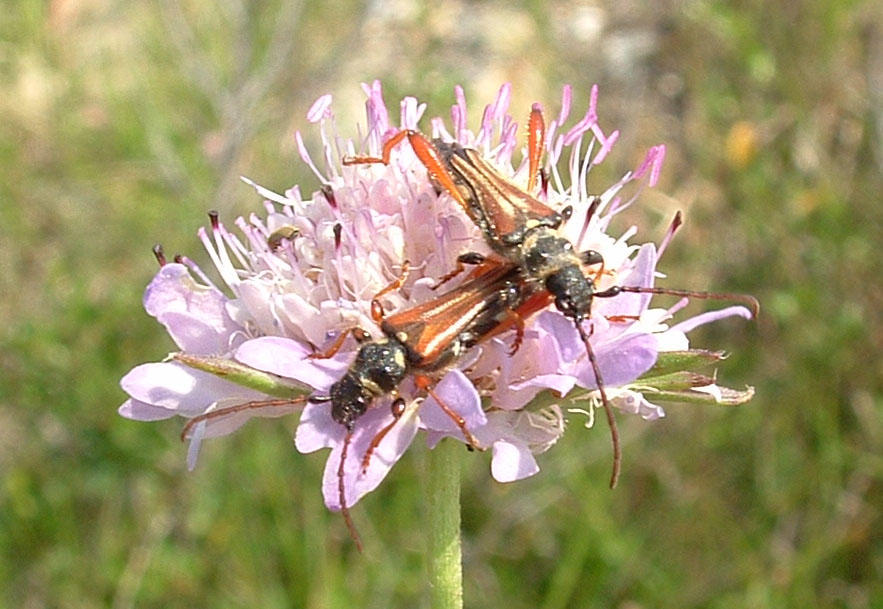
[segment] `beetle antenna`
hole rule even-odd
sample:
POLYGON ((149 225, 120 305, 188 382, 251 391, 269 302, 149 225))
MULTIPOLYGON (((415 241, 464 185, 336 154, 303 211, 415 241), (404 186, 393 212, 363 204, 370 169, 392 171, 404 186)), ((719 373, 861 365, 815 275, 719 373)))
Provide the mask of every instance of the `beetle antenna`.
POLYGON ((760 307, 759 301, 753 296, 735 293, 717 293, 675 289, 660 287, 626 286, 615 286, 602 292, 596 292, 592 296, 604 298, 616 296, 621 293, 646 293, 662 295, 668 295, 711 300, 727 300, 743 304, 750 308, 753 320, 758 318, 760 307))
POLYGON ((345 480, 344 476, 345 470, 345 465, 348 453, 348 449, 352 439, 353 433, 352 429, 348 429, 344 441, 341 453, 338 469, 338 487, 340 510, 346 524, 348 530, 359 552, 363 552, 363 547, 356 528, 353 522, 347 505, 345 487, 345 480))
POLYGON ((182 442, 190 437, 192 429, 199 423, 249 410, 268 408, 275 408, 292 407, 304 402, 314 400, 305 396, 300 396, 293 398, 287 398, 271 400, 263 400, 247 402, 221 408, 203 413, 192 418, 184 425, 180 435, 182 442))
POLYGON ((575 324, 578 332, 586 347, 587 355, 592 367, 611 434, 611 438, 614 456, 613 461, 613 467, 610 482, 610 488, 612 489, 616 487, 620 475, 622 456, 618 429, 614 414, 606 393, 603 380, 598 362, 590 343, 589 336, 584 330, 581 323, 583 319, 576 319, 575 324))

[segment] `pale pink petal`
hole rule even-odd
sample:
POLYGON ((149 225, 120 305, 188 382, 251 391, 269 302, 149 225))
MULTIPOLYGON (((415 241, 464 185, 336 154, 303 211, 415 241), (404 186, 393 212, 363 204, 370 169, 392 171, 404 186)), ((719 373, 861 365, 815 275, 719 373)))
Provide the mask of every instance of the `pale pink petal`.
POLYGON ((129 419, 143 421, 151 421, 168 419, 178 414, 173 410, 159 406, 152 405, 142 401, 130 398, 123 403, 118 409, 118 413, 122 416, 129 419))
POLYGON ((492 452, 491 473, 495 480, 504 483, 516 481, 533 475, 539 472, 539 466, 527 446, 519 442, 500 440, 493 444, 492 452))
POLYGON ((726 308, 714 311, 710 311, 690 318, 673 326, 670 330, 672 332, 688 333, 699 326, 703 325, 731 317, 739 317, 750 320, 752 316, 751 312, 746 308, 742 306, 732 306, 726 308))
POLYGON ((644 394, 638 391, 628 390, 610 399, 613 406, 629 414, 638 414, 644 419, 650 421, 657 420, 666 416, 663 408, 647 400, 644 394))
POLYGON ((331 118, 332 116, 330 109, 332 101, 332 96, 329 94, 324 94, 317 99, 310 108, 307 113, 307 120, 312 123, 315 123, 323 119, 331 118))
POLYGON ((172 339, 181 350, 192 354, 203 355, 223 354, 228 348, 227 341, 228 335, 220 333, 214 328, 195 315, 188 313, 169 312, 157 315, 157 319, 166 329, 172 339))
POLYGON ((208 373, 193 369, 176 362, 148 363, 136 367, 124 376, 120 383, 124 391, 137 400, 188 416, 200 415, 210 405, 222 397, 239 397, 243 402, 258 399, 265 396, 255 391, 235 384, 208 373))
POLYGON ((290 379, 311 387, 321 392, 327 391, 331 384, 338 380, 349 364, 343 360, 346 354, 339 354, 333 359, 311 359, 307 357, 313 353, 305 344, 289 339, 271 336, 249 340, 239 347, 235 355, 236 359, 246 365, 290 379))
MULTIPOLYGON (((486 417, 481 407, 480 398, 471 381, 459 370, 451 370, 434 389, 436 393, 442 400, 448 408, 455 412, 465 420, 467 429, 476 428, 486 423, 486 417)), ((434 398, 427 397, 420 410, 420 420, 423 426, 431 430, 449 433, 461 439, 463 438, 461 431, 454 421, 440 408, 434 398)))
MULTIPOLYGON (((367 471, 363 471, 363 460, 365 453, 379 431, 394 420, 388 408, 377 407, 370 409, 358 420, 349 446, 344 471, 344 478, 347 505, 352 506, 367 493, 376 488, 410 444, 417 430, 416 418, 412 416, 402 417, 389 432, 374 452, 367 471)), ((338 473, 345 429, 338 425, 343 435, 333 447, 325 466, 322 487, 326 506, 333 510, 340 510, 339 483, 338 473)))

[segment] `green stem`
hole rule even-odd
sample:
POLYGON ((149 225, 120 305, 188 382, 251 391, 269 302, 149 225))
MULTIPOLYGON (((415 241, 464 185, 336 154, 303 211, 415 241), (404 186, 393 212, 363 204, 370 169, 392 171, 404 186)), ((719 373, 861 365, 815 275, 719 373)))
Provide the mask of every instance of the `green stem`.
POLYGON ((443 440, 429 453, 426 480, 429 529, 428 552, 432 609, 463 609, 462 577, 462 563, 460 533, 460 460, 462 444, 449 440, 443 440))

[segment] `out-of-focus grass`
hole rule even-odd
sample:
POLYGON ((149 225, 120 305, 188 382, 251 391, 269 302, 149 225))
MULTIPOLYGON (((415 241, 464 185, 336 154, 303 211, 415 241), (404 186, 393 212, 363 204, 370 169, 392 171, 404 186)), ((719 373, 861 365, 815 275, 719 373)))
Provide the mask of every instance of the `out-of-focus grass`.
POLYGON ((601 120, 624 133, 607 175, 596 173, 597 187, 633 164, 647 146, 664 141, 670 148, 662 185, 632 212, 646 239, 658 238, 675 208, 685 209, 688 223, 663 261, 672 285, 755 293, 765 307, 758 324, 725 323, 696 334, 696 345, 727 346, 734 354, 719 370, 724 383, 757 385, 756 400, 736 411, 670 407, 668 419, 652 424, 620 418, 626 442, 626 473, 617 491, 607 491, 608 436, 573 425, 561 444, 541 459, 542 475, 514 486, 490 484, 483 454, 468 460, 464 493, 466 605, 494 607, 869 607, 883 604, 881 366, 883 291, 880 274, 883 104, 883 21, 869 2, 777 5, 692 3, 662 14, 611 6, 481 4, 365 6, 187 4, 20 3, 0 21, 0 200, 0 337, 0 466, 0 604, 12 607, 425 606, 419 447, 355 511, 369 551, 356 556, 339 519, 324 510, 318 492, 323 455, 298 455, 289 438, 294 422, 256 421, 234 436, 208 443, 197 472, 187 474, 176 421, 147 425, 118 418, 118 379, 137 362, 160 359, 173 345, 139 308, 141 292, 155 269, 149 250, 156 241, 204 261, 194 233, 211 207, 228 216, 253 210, 259 201, 236 177, 244 173, 278 190, 299 182, 307 193, 318 185, 297 157, 291 134, 296 127, 317 141, 303 115, 315 96, 332 91, 340 131, 350 137, 362 105, 357 82, 383 76, 387 101, 415 93, 440 115, 451 101, 453 83, 463 83, 475 111, 505 79, 515 81, 514 112, 536 99, 554 107, 560 82, 571 82, 584 101, 591 81, 602 84, 601 120))

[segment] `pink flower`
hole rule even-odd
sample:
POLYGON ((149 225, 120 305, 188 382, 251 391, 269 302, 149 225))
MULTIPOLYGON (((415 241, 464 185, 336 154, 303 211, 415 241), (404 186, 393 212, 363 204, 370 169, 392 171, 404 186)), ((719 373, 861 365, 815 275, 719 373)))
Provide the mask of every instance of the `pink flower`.
MULTIPOLYGON (((381 299, 387 311, 402 311, 438 296, 429 287, 454 267, 458 255, 467 251, 490 252, 481 233, 446 193, 438 194, 408 144, 396 147, 390 165, 341 166, 341 157, 361 153, 377 156, 386 140, 401 129, 417 129, 426 106, 409 97, 401 102, 400 118, 393 123, 377 82, 366 86, 367 137, 359 146, 336 136, 330 96, 322 96, 308 112, 308 120, 319 123, 325 145, 317 164, 296 133, 300 155, 320 179, 322 188, 305 199, 296 186, 281 196, 247 180, 264 199, 265 217, 238 218, 234 234, 217 218, 199 235, 223 283, 219 288, 189 259, 162 267, 145 293, 145 309, 168 330, 181 352, 167 362, 138 365, 120 382, 131 397, 119 409, 123 416, 144 421, 178 416, 201 418, 191 432, 190 465, 194 463, 200 439, 230 433, 252 416, 275 416, 302 409, 294 443, 301 453, 330 448, 323 484, 324 500, 330 509, 341 509, 340 472, 348 506, 375 488, 422 429, 431 445, 446 435, 464 441, 462 430, 409 376, 397 389, 405 404, 393 428, 377 443, 378 433, 394 420, 390 398, 376 401, 354 424, 344 467, 339 466, 348 429, 333 419, 327 402, 311 402, 308 396, 325 396, 351 365, 359 345, 348 338, 334 358, 312 359, 309 354, 327 349, 342 332, 360 326, 375 339, 385 338, 371 316, 371 298, 398 276, 407 260, 412 270, 402 288, 388 293, 381 299), (365 455, 374 442, 373 456, 365 463, 365 455), (241 405, 262 400, 260 407, 241 405)), ((591 413, 598 405, 597 381, 572 320, 551 308, 529 320, 521 348, 511 356, 511 332, 476 346, 439 379, 434 390, 447 406, 458 413, 482 446, 492 447, 491 472, 498 481, 513 481, 538 472, 535 456, 549 449, 565 431, 565 414, 583 400, 580 410, 591 413)), ((598 292, 613 286, 652 286, 658 253, 652 244, 629 245, 634 228, 617 237, 607 232, 613 217, 633 201, 620 199, 621 188, 635 179, 655 184, 665 147, 653 148, 635 172, 628 174, 596 198, 585 192, 586 174, 607 155, 619 132, 605 133, 598 124, 596 87, 584 117, 564 131, 571 102, 570 89, 565 87, 560 115, 548 124, 545 197, 553 206, 573 206, 574 214, 560 231, 580 251, 592 248, 603 256, 605 273, 597 281, 598 292)), ((646 401, 639 379, 655 365, 659 352, 685 348, 690 321, 667 327, 668 312, 649 309, 650 294, 624 293, 614 298, 596 298, 591 319, 591 340, 612 405, 650 419, 663 416, 662 409, 646 401)), ((526 185, 527 163, 512 167, 511 160, 520 138, 509 110, 509 85, 505 85, 484 112, 477 132, 468 130, 465 97, 459 87, 449 129, 440 118, 430 120, 432 135, 476 148, 515 184, 526 185)), ((697 323, 749 312, 740 306, 697 318, 697 323)))

